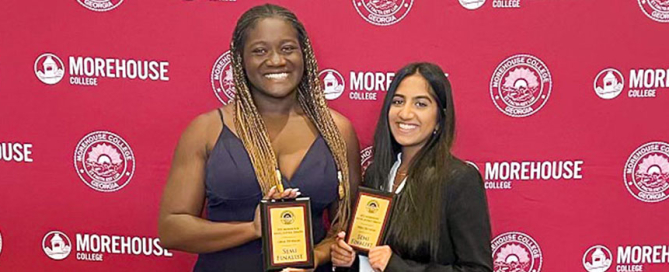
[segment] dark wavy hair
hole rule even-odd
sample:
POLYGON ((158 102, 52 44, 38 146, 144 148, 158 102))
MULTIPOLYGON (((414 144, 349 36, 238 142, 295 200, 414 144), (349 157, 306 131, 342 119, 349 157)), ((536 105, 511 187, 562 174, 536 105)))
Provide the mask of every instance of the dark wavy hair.
POLYGON ((409 64, 398 71, 395 76, 385 97, 374 135, 373 161, 366 171, 364 181, 365 186, 387 190, 386 185, 389 173, 401 149, 401 145, 396 141, 391 132, 388 117, 393 98, 399 85, 406 77, 417 74, 423 77, 429 84, 431 94, 438 104, 437 116, 438 128, 436 133, 432 134, 425 145, 410 162, 406 185, 398 197, 386 240, 387 243, 394 245, 393 249, 405 256, 430 256, 431 260, 421 260, 427 262, 437 260, 437 254, 439 243, 439 225, 443 206, 441 202, 445 184, 450 175, 451 147, 454 140, 455 119, 453 102, 450 83, 441 68, 435 64, 422 62, 409 64), (427 246, 429 252, 419 251, 427 246))

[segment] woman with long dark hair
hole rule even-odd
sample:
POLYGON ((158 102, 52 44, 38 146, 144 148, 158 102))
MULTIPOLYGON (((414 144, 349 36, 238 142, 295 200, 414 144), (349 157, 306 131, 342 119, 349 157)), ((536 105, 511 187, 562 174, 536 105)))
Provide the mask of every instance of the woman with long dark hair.
POLYGON ((413 63, 402 68, 396 75, 385 98, 374 136, 373 161, 365 173, 363 186, 396 193, 397 199, 384 245, 372 248, 366 257, 356 255, 352 248, 342 240, 346 233, 339 233, 337 241, 332 247, 332 261, 335 266, 351 267, 353 271, 492 271, 491 234, 487 203, 482 178, 476 169, 452 155, 451 150, 455 132, 455 115, 450 83, 438 66, 428 63, 413 63))
MULTIPOLYGON (((161 244, 165 247, 199 254, 194 271, 262 271, 261 228, 258 205, 262 198, 294 198, 299 195, 310 197, 316 271, 330 271, 330 246, 334 241, 334 234, 345 227, 348 220, 350 197, 360 180, 358 141, 350 122, 340 114, 328 108, 318 78, 318 68, 311 44, 304 27, 294 14, 285 8, 268 4, 251 8, 240 17, 234 31, 230 48, 236 94, 234 102, 216 110, 198 116, 186 129, 178 143, 160 208, 159 233, 161 244), (278 183, 287 189, 283 192, 277 192, 278 183), (200 217, 206 202, 206 218, 200 217), (326 225, 325 214, 330 218, 331 225, 326 225)), ((289 271, 305 271, 301 269, 285 269, 289 271)))

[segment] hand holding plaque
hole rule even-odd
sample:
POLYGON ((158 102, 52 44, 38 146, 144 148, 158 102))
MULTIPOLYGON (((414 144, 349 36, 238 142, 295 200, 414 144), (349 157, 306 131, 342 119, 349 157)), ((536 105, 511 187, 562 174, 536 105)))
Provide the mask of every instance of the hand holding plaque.
POLYGON ((394 194, 362 187, 360 187, 347 233, 346 242, 348 244, 359 252, 365 254, 373 247, 380 245, 384 240, 388 224, 392 213, 394 201, 394 194))
MULTIPOLYGON (((288 189, 281 191, 275 186, 270 188, 269 192, 263 197, 264 200, 268 200, 273 199, 273 200, 288 199, 294 199, 300 196, 299 188, 288 189)), ((253 221, 253 225, 257 238, 262 238, 262 218, 260 210, 261 210, 261 204, 259 203, 256 208, 255 213, 255 217, 253 221)))
POLYGON ((266 270, 275 270, 288 267, 299 268, 314 268, 314 262, 312 228, 310 202, 308 197, 291 200, 262 200, 260 205, 262 221, 262 234, 264 265, 266 270))

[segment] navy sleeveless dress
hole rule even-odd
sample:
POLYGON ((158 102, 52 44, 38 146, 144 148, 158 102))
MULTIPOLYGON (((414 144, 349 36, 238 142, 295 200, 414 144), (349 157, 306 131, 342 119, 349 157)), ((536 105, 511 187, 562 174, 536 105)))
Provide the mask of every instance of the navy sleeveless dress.
MULTIPOLYGON (((241 141, 223 123, 223 128, 209 156, 206 166, 205 182, 207 205, 207 219, 214 222, 242 221, 247 222, 253 221, 256 207, 263 196, 248 154, 241 141)), ((324 139, 319 135, 313 143, 300 163, 291 180, 283 178, 283 187, 288 188, 299 188, 303 196, 310 197, 311 201, 314 246, 326 237, 326 226, 323 220, 323 215, 327 210, 328 205, 337 199, 337 193, 338 183, 336 166, 332 155, 324 139)), ((257 272, 263 271, 262 246, 261 238, 236 247, 211 253, 199 254, 193 271, 240 272, 257 272)), ((332 271, 331 264, 319 266, 315 271, 332 271)))

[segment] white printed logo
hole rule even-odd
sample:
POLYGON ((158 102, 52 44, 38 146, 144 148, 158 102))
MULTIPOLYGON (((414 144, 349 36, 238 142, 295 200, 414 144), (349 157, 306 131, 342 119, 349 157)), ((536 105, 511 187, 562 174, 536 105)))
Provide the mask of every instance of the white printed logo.
POLYGON ((541 272, 543 258, 541 250, 536 241, 526 234, 519 232, 508 232, 498 236, 491 241, 495 272, 541 272))
POLYGON ((669 22, 669 1, 665 0, 638 0, 638 3, 644 14, 653 20, 658 22, 665 23, 669 22))
POLYGON ((34 71, 38 79, 44 83, 49 85, 53 85, 59 82, 63 78, 64 74, 64 65, 60 58, 53 54, 49 53, 46 53, 39 56, 35 62, 34 67, 34 71))
POLYGON ((625 185, 630 193, 636 198, 642 201, 652 203, 663 201, 668 198, 667 191, 669 188, 669 144, 662 142, 650 142, 636 149, 630 156, 625 164, 624 177, 625 185))
POLYGON ((235 95, 235 89, 233 73, 233 69, 231 63, 231 54, 229 50, 228 50, 219 57, 216 61, 212 69, 211 78, 211 82, 213 90, 215 94, 219 101, 225 105, 229 103, 234 99, 235 95))
POLYGON ((460 4, 465 8, 469 10, 474 10, 479 8, 484 5, 485 1, 486 0, 459 0, 460 4))
POLYGON ((599 245, 595 245, 588 249, 585 253, 583 257, 583 264, 585 269, 589 272, 603 272, 607 271, 610 267, 612 263, 612 254, 609 249, 603 246, 599 245))
POLYGON ((551 75, 547 67, 541 60, 534 56, 525 54, 517 54, 506 59, 497 67, 492 76, 490 84, 490 91, 491 97, 496 107, 505 114, 512 117, 526 117, 535 113, 543 107, 547 101, 550 95, 552 87, 552 82, 551 75))
POLYGON ((521 8, 520 2, 522 1, 520 0, 493 0, 492 3, 492 7, 495 8, 521 8))
POLYGON ((113 192, 121 189, 129 183, 135 171, 135 159, 132 150, 126 141, 119 136, 113 133, 105 131, 96 131, 85 136, 77 145, 74 156, 74 163, 77 173, 83 182, 93 189, 102 192, 113 192))
POLYGON ((45 235, 42 241, 42 246, 43 250, 48 257, 55 260, 62 260, 69 256, 72 249, 72 244, 68 236, 62 232, 58 231, 51 231, 45 235))
POLYGON ((612 68, 606 68, 597 75, 593 84, 594 89, 596 94, 601 98, 606 99, 612 99, 618 96, 622 91, 624 87, 624 78, 621 72, 616 69, 612 68))
POLYGON ((361 167, 363 176, 365 172, 369 166, 372 162, 373 154, 373 146, 368 146, 360 151, 361 157, 361 167))
POLYGON ((411 8, 414 0, 353 0, 353 4, 357 12, 369 23, 379 26, 385 26, 392 25, 400 21, 407 15, 411 8))
POLYGON ((345 81, 343 77, 337 70, 333 69, 323 69, 319 74, 319 78, 322 83, 323 91, 327 100, 333 100, 339 98, 343 94, 345 86, 345 81))
POLYGON ((102 12, 109 11, 116 8, 117 7, 124 1, 122 0, 77 0, 81 5, 93 11, 102 12))
POLYGON ((473 167, 480 173, 481 173, 480 169, 474 162, 470 161, 465 161, 465 162, 473 167))

